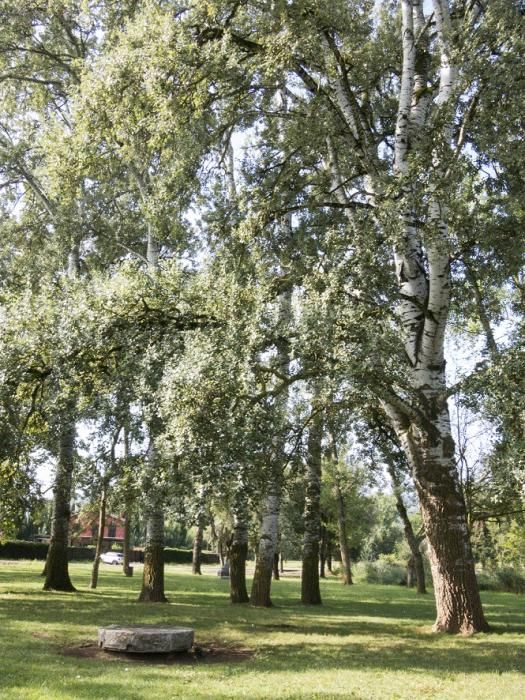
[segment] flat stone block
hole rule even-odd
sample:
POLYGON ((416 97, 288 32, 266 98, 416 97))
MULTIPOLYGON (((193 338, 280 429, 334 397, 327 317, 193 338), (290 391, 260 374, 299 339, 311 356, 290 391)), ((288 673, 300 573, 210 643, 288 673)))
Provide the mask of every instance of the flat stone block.
POLYGON ((105 650, 135 653, 163 653, 187 651, 192 647, 194 639, 194 630, 190 628, 150 625, 118 625, 114 624, 98 629, 98 639, 99 647, 105 650))

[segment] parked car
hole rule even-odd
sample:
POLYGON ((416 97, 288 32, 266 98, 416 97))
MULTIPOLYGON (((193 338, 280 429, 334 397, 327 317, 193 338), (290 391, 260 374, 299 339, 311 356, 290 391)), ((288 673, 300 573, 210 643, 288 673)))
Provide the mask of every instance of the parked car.
POLYGON ((103 553, 100 558, 105 563, 109 564, 122 565, 124 561, 124 557, 122 552, 110 551, 109 552, 103 553))

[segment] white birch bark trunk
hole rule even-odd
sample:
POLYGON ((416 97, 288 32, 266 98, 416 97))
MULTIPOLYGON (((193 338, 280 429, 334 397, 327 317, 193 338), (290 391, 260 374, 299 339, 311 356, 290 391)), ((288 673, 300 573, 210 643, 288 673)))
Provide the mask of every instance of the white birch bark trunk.
MULTIPOLYGON (((403 234, 395 250, 396 270, 400 294, 399 317, 404 332, 406 353, 409 360, 409 379, 413 393, 412 407, 417 409, 416 414, 402 411, 399 406, 385 404, 386 411, 408 458, 414 477, 429 547, 437 608, 436 631, 470 633, 487 629, 480 601, 466 520, 466 514, 454 457, 455 448, 446 399, 444 340, 450 300, 448 228, 445 208, 438 198, 436 188, 430 186, 429 231, 424 242, 416 221, 414 206, 414 190, 410 182, 408 155, 417 142, 418 130, 427 127, 417 99, 415 66, 414 19, 421 25, 421 4, 402 0, 403 65, 397 124, 394 171, 401 184, 403 234)), ((457 72, 450 59, 450 17, 446 0, 433 0, 441 67, 439 89, 432 110, 442 112, 451 111, 457 72)), ((445 118, 443 128, 431 134, 438 144, 432 164, 434 177, 441 174, 439 148, 452 142, 452 120, 445 118)))
MULTIPOLYGON (((272 460, 270 482, 263 506, 261 533, 257 550, 257 559, 250 600, 253 605, 271 606, 270 592, 274 557, 277 550, 279 526, 282 475, 284 454, 284 445, 276 444, 272 460)), ((280 323, 286 328, 291 316, 291 291, 286 291, 279 300, 280 308, 280 323)), ((287 346, 278 347, 279 368, 282 375, 286 376, 289 371, 289 355, 287 346)), ((284 411, 287 403, 288 394, 286 390, 279 398, 279 402, 284 411)), ((286 225, 291 228, 290 216, 286 216, 286 225)))
MULTIPOLYGON (((144 495, 146 504, 145 508, 147 516, 146 538, 142 588, 138 601, 161 602, 168 601, 164 593, 164 519, 163 500, 158 490, 156 475, 157 467, 156 463, 157 459, 155 444, 156 435, 152 425, 150 425, 150 444, 148 452, 148 471, 151 477, 147 479, 148 487, 144 495)), ((159 265, 160 245, 157 239, 151 222, 147 220, 147 242, 146 257, 149 274, 153 276, 158 272, 159 265)), ((143 203, 147 203, 147 197, 146 184, 142 175, 133 168, 133 172, 143 203)))
POLYGON ((272 603, 270 595, 274 556, 276 552, 281 499, 281 488, 279 483, 273 482, 270 487, 265 498, 263 508, 255 571, 250 597, 251 604, 257 606, 270 607, 272 603))
POLYGON ((144 508, 146 516, 146 541, 145 546, 142 588, 138 601, 143 602, 167 602, 164 590, 164 522, 163 499, 159 489, 157 474, 157 459, 154 430, 150 427, 150 442, 148 450, 148 459, 145 482, 147 486, 144 495, 144 508))
MULTIPOLYGON (((257 559, 250 597, 251 605, 271 606, 270 592, 274 558, 277 551, 280 513, 281 503, 282 477, 284 454, 284 445, 275 444, 274 454, 272 460, 270 482, 263 506, 261 533, 257 550, 257 559)), ((292 314, 292 290, 288 289, 279 298, 279 319, 278 326, 283 328, 281 336, 286 337, 292 314)), ((282 340, 278 342, 277 350, 278 362, 280 373, 284 376, 288 375, 290 361, 288 343, 282 340)), ((292 222, 292 217, 289 212, 281 219, 281 227, 283 238, 291 239, 293 235, 292 222)), ((278 399, 278 403, 281 409, 285 411, 289 393, 285 390, 278 399)), ((281 107, 285 112, 287 108, 286 98, 283 91, 279 90, 277 96, 281 107)))

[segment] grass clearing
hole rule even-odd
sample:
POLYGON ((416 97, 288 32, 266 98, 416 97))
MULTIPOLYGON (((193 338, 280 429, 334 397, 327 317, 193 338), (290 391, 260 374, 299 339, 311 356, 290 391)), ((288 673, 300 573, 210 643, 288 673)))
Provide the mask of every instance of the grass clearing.
MULTIPOLYGON (((525 698, 525 597, 485 591, 482 599, 494 633, 467 638, 430 634, 435 611, 432 595, 421 597, 403 587, 360 584, 345 588, 332 578, 322 582, 323 606, 307 608, 299 604, 300 583, 297 578, 285 578, 273 584, 274 608, 267 610, 229 604, 228 582, 213 575, 191 576, 189 567, 171 565, 166 567, 166 589, 170 604, 136 604, 142 572, 127 580, 116 567, 102 566, 99 589, 89 591, 90 563, 72 563, 70 576, 80 591, 76 594, 42 592, 41 562, 0 562, 0 698, 12 700, 128 700, 186 698, 320 698, 383 699, 436 698, 451 700, 473 696, 480 700, 525 698), (195 627, 196 643, 204 647, 214 645, 253 650, 252 654, 213 663, 148 663, 104 655, 82 658, 64 653, 66 649, 95 643, 98 627, 113 623, 166 623, 195 627)), ((214 575, 217 566, 204 568, 214 575)))

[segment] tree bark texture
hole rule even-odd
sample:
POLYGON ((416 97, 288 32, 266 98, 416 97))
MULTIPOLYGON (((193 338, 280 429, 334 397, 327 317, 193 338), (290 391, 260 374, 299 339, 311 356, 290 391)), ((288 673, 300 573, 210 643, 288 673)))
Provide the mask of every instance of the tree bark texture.
POLYGON ((274 556, 277 547, 278 527, 280 508, 281 491, 279 483, 274 482, 270 486, 264 501, 260 537, 258 547, 255 571, 250 596, 250 603, 255 606, 268 607, 272 606, 271 596, 270 596, 274 556))
POLYGON ((347 532, 344 497, 340 485, 339 477, 336 475, 334 479, 334 492, 337 508, 338 532, 339 546, 341 558, 341 580, 344 585, 352 585, 353 583, 347 532))
POLYGON ((95 555, 92 570, 90 589, 96 589, 98 582, 99 569, 104 539, 104 532, 106 520, 107 487, 105 482, 102 487, 99 510, 98 531, 96 545, 95 555))
MULTIPOLYGON (((272 474, 263 506, 260 540, 258 544, 256 564, 250 597, 252 605, 268 607, 272 605, 270 593, 275 554, 278 548, 278 540, 282 475, 285 461, 285 444, 275 444, 272 460, 272 474)), ((290 351, 288 339, 288 325, 292 314, 291 303, 291 290, 289 289, 279 297, 279 325, 282 325, 282 336, 277 345, 277 358, 280 372, 284 376, 289 375, 290 351)), ((287 214, 281 221, 281 228, 284 235, 291 238, 293 234, 291 214, 287 214)), ((282 409, 286 410, 288 394, 285 390, 280 394, 278 401, 282 409)))
POLYGON ((126 509, 124 515, 124 530, 123 553, 123 572, 126 577, 131 577, 133 573, 133 569, 131 563, 131 546, 130 548, 131 530, 132 507, 130 499, 126 501, 126 509))
POLYGON ((75 589, 70 579, 68 568, 68 549, 70 519, 71 513, 70 509, 72 485, 72 478, 74 466, 75 435, 76 431, 74 422, 70 420, 65 420, 62 426, 59 441, 59 456, 57 464, 53 498, 53 516, 50 542, 44 571, 45 575, 44 590, 54 590, 68 592, 73 592, 75 589))
POLYGON ((144 553, 144 561, 142 588, 138 601, 143 602, 167 602, 164 592, 164 514, 162 504, 162 497, 157 480, 157 451, 155 445, 155 439, 156 431, 153 425, 149 425, 150 438, 146 473, 148 474, 147 491, 144 495, 146 519, 146 541, 144 553))
POLYGON ((203 518, 199 517, 193 543, 192 556, 192 573, 195 575, 201 575, 202 573, 201 569, 202 551, 204 528, 203 518))
POLYGON ((164 592, 164 568, 163 541, 164 515, 162 509, 155 507, 147 516, 146 544, 144 554, 143 578, 142 589, 139 598, 139 602, 168 602, 164 592))
MULTIPOLYGON (((392 420, 410 462, 419 499, 428 546, 436 599, 437 617, 434 627, 435 631, 469 634, 489 630, 482 609, 476 577, 466 518, 466 510, 459 483, 454 457, 454 442, 446 426, 448 419, 448 410, 445 404, 441 410, 447 413, 442 418, 439 433, 430 435, 416 430, 401 414, 392 420)), ((391 416, 395 413, 390 409, 391 416)))
POLYGON ((451 145, 454 126, 451 107, 454 100, 457 71, 453 63, 452 30, 447 0, 433 0, 434 19, 436 31, 435 51, 440 64, 438 90, 431 104, 421 105, 420 88, 427 85, 426 62, 422 53, 429 48, 426 40, 415 42, 424 20, 422 2, 401 0, 403 56, 395 140, 394 173, 400 184, 399 215, 403 232, 394 249, 394 255, 399 293, 398 315, 403 331, 412 399, 406 401, 399 396, 385 397, 384 406, 412 469, 429 548, 437 610, 436 631, 470 633, 488 630, 480 600, 466 519, 466 512, 454 458, 455 446, 451 431, 446 395, 444 340, 450 302, 450 277, 449 236, 446 204, 439 199, 436 183, 445 175, 443 148, 451 145), (416 211, 416 190, 412 183, 408 156, 425 132, 435 139, 436 147, 432 155, 432 174, 428 190, 428 236, 421 231, 416 211), (440 115, 441 125, 433 132, 427 129, 429 122, 426 116, 429 108, 440 115))
POLYGON ((273 571, 273 579, 276 580, 280 580, 279 563, 279 551, 274 552, 273 571))
POLYGON ((318 563, 319 559, 320 514, 321 474, 321 444, 323 433, 323 419, 321 410, 317 405, 316 397, 314 397, 313 406, 313 412, 308 439, 308 449, 305 482, 306 487, 304 513, 304 525, 305 529, 303 543, 301 589, 301 603, 309 605, 316 605, 321 604, 318 563))
POLYGON ((193 543, 192 556, 192 573, 195 575, 201 575, 202 551, 206 512, 206 490, 202 484, 199 489, 196 519, 196 531, 193 543))
POLYGON ((327 530, 326 553, 326 567, 329 573, 333 574, 332 564, 332 560, 333 540, 331 532, 327 530))
POLYGON ((327 557, 327 533, 325 525, 321 525, 320 545, 319 556, 319 574, 320 578, 326 578, 325 570, 327 557))
POLYGON ((230 566, 230 599, 233 604, 240 604, 249 602, 249 598, 246 583, 246 563, 248 551, 248 526, 243 513, 234 513, 234 522, 233 533, 229 556, 230 566))
MULTIPOLYGON (((128 483, 126 490, 125 501, 124 526, 123 557, 123 572, 126 577, 131 577, 133 574, 133 568, 131 564, 131 524, 134 500, 128 483)), ((123 436, 124 458, 127 465, 129 458, 129 450, 130 440, 128 428, 124 426, 123 436)), ((129 416, 129 405, 126 410, 129 416)))

